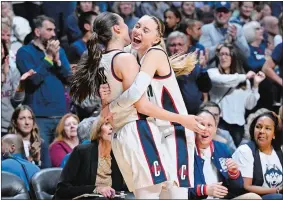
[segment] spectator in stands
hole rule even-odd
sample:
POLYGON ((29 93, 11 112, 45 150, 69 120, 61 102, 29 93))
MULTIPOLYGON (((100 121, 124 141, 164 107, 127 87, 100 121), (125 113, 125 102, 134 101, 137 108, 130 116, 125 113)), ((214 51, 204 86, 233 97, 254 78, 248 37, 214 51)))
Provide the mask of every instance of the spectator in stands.
POLYGON ((91 143, 77 146, 71 154, 63 170, 56 190, 55 197, 59 199, 71 199, 77 196, 87 193, 94 193, 101 194, 105 197, 112 198, 116 191, 125 190, 122 176, 111 149, 111 142, 112 126, 108 123, 103 121, 102 118, 98 118, 93 125, 91 137, 91 143))
POLYGON ((96 6, 94 2, 88 1, 80 1, 77 3, 77 7, 75 11, 75 12, 67 17, 66 28, 67 29, 66 31, 68 39, 68 41, 70 44, 82 37, 82 33, 78 25, 78 19, 81 13, 85 12, 94 11, 96 6))
MULTIPOLYGON (((199 43, 199 40, 202 34, 202 30, 201 29, 202 25, 203 25, 201 21, 196 20, 192 19, 183 19, 179 26, 178 30, 186 34, 187 38, 187 44, 188 48, 187 52, 190 53, 197 51, 198 57, 197 55, 198 60, 201 53, 207 57, 209 52, 205 52, 207 51, 203 45, 199 43)), ((206 66, 207 58, 205 58, 204 63, 201 63, 202 66, 206 66)))
POLYGON ((215 102, 207 101, 209 102, 204 102, 200 107, 199 109, 202 110, 207 110, 211 113, 212 113, 215 119, 216 123, 216 129, 217 127, 215 138, 214 136, 214 140, 221 142, 227 145, 228 148, 231 153, 235 153, 234 152, 236 149, 233 139, 230 134, 229 131, 225 130, 222 129, 218 127, 220 119, 221 109, 218 104, 214 103, 215 102))
POLYGON ((35 27, 34 31, 35 39, 27 45, 24 46, 18 50, 16 61, 19 69, 22 74, 32 69, 37 73, 35 74, 26 81, 26 98, 24 102, 26 105, 30 106, 35 114, 37 123, 40 130, 42 139, 48 144, 54 139, 54 130, 60 119, 66 112, 66 103, 64 93, 64 86, 63 82, 67 82, 67 78, 71 73, 70 66, 64 50, 60 46, 59 41, 55 39, 55 28, 53 19, 42 15, 37 17, 34 21, 35 23, 35 27))
POLYGON ((56 129, 56 137, 52 144, 50 145, 49 150, 51 161, 53 167, 59 167, 65 155, 71 152, 79 143, 79 142, 77 134, 77 128, 79 123, 79 119, 76 115, 69 113, 65 115, 64 115, 60 121, 56 129))
POLYGON ((271 111, 265 108, 261 108, 261 109, 256 110, 256 112, 249 114, 247 118, 246 119, 246 124, 244 125, 244 129, 245 131, 244 136, 242 140, 241 144, 247 144, 251 140, 249 131, 250 127, 251 124, 254 119, 261 114, 265 113, 266 112, 271 112, 271 111))
POLYGON ((131 34, 131 30, 132 30, 139 19, 139 18, 135 16, 135 2, 126 2, 122 1, 120 2, 114 2, 113 6, 112 7, 113 12, 114 12, 120 15, 124 20, 125 24, 127 24, 128 27, 131 34))
MULTIPOLYGON (((11 50, 11 37, 12 25, 8 20, 7 22, 7 18, 5 18, 1 20, 1 40, 5 41, 8 50, 9 56, 9 65, 12 71, 14 71, 15 74, 19 74, 16 76, 20 76, 19 70, 17 69, 16 62, 16 56, 15 52, 11 50)), ((18 77, 17 80, 19 79, 18 77)))
POLYGON ((24 101, 25 96, 24 87, 24 83, 26 79, 34 75, 34 71, 31 70, 25 73, 21 76, 17 68, 13 68, 10 66, 9 59, 8 49, 5 40, 2 40, 1 45, 2 55, 1 53, 2 58, 1 73, 1 108, 2 112, 1 119, 1 134, 2 136, 6 134, 7 134, 12 114, 13 113, 15 108, 24 101))
POLYGON ((272 16, 272 11, 270 5, 268 3, 264 3, 262 6, 261 12, 262 14, 262 18, 266 17, 267 16, 272 16))
POLYGON ((240 11, 238 16, 231 18, 230 22, 232 23, 236 23, 242 26, 247 23, 251 21, 252 21, 252 13, 254 9, 254 2, 248 2, 240 1, 239 3, 239 7, 240 11))
POLYGON ((4 159, 1 163, 2 167, 2 171, 10 172, 11 173, 17 176, 22 179, 26 186, 29 191, 29 184, 30 180, 34 174, 40 171, 40 169, 35 165, 26 160, 25 155, 23 143, 21 136, 13 134, 8 134, 4 136, 3 135, 1 142, 1 152, 4 159))
MULTIPOLYGON (((203 100, 202 97, 202 92, 208 92, 211 88, 211 82, 206 70, 205 66, 199 65, 201 64, 196 64, 195 67, 191 73, 187 75, 182 75, 177 77, 177 80, 184 100, 187 110, 189 114, 195 114, 199 111, 199 107, 203 100)), ((173 31, 169 36, 167 41, 167 45, 169 50, 169 54, 172 55, 178 53, 185 53, 187 50, 187 36, 183 33, 177 31, 173 31)))
POLYGON ((278 20, 279 21, 278 26, 278 33, 274 38, 274 45, 275 47, 282 42, 283 30, 283 12, 282 12, 279 17, 278 20))
POLYGON ((189 199, 223 198, 228 199, 234 198, 245 199, 259 199, 260 197, 253 193, 246 194, 242 195, 244 193, 243 188, 243 179, 236 163, 232 158, 231 160, 231 154, 228 149, 226 145, 216 141, 211 140, 215 137, 217 127, 216 125, 216 121, 213 114, 206 110, 201 110, 197 115, 202 117, 205 121, 200 122, 205 128, 205 134, 196 134, 196 148, 194 156, 194 188, 189 188, 189 199))
POLYGON ((31 32, 31 28, 28 21, 24 18, 19 16, 15 16, 13 9, 12 2, 1 2, 2 7, 1 20, 5 20, 5 17, 9 22, 11 29, 9 41, 10 46, 11 50, 14 54, 16 54, 18 49, 21 47, 24 41, 24 38, 31 32))
POLYGON ((263 29, 258 21, 252 21, 247 23, 243 26, 243 29, 244 35, 249 45, 250 51, 251 52, 249 57, 247 61, 247 71, 251 70, 257 73, 259 71, 260 71, 265 61, 265 57, 266 45, 263 41, 263 29))
POLYGON ((71 51, 75 54, 72 55, 72 57, 80 58, 82 55, 87 49, 87 42, 91 36, 93 31, 93 22, 97 15, 95 12, 91 11, 87 12, 85 12, 80 14, 78 21, 79 27, 82 33, 82 38, 79 39, 72 43, 70 48, 74 50, 69 50, 71 51))
MULTIPOLYGON (((259 22, 255 21, 253 21, 246 23, 243 27, 243 31, 246 39, 249 44, 250 51, 250 55, 247 61, 246 66, 246 71, 253 71, 256 73, 262 70, 262 68, 269 53, 267 51, 266 44, 262 41, 264 40, 263 35, 263 30, 259 22)), ((255 109, 264 108, 268 108, 266 109, 272 110, 273 102, 274 104, 273 92, 272 88, 273 86, 272 82, 270 80, 266 79, 260 85, 259 90, 260 98, 255 109)))
POLYGON ((26 158, 31 162, 35 164, 42 169, 45 168, 51 167, 51 164, 48 150, 48 146, 45 141, 41 139, 39 130, 37 125, 35 121, 35 117, 33 112, 32 112, 31 108, 25 105, 23 105, 16 108, 11 118, 11 122, 9 127, 9 131, 7 131, 11 134, 14 134, 21 135, 23 141, 25 153, 26 158))
POLYGON ((164 13, 169 7, 169 5, 165 2, 160 1, 157 1, 153 2, 142 2, 142 4, 140 5, 143 15, 152 15, 164 21, 164 13))
POLYGON ((201 10, 195 8, 195 2, 182 2, 181 7, 181 13, 183 17, 183 19, 192 19, 201 20, 202 14, 201 10))
POLYGON ((278 128, 278 117, 275 113, 271 112, 267 112, 260 115, 253 120, 251 124, 249 132, 250 132, 251 142, 250 142, 239 147, 233 155, 233 158, 238 164, 244 180, 244 187, 247 191, 256 193, 262 196, 262 199, 282 199, 282 188, 283 178, 282 174, 283 158, 283 154, 280 148, 280 144, 277 143, 279 135, 278 128))
POLYGON ((272 51, 274 48, 274 38, 279 32, 279 28, 278 26, 279 22, 278 18, 277 18, 273 16, 268 16, 264 17, 261 24, 262 24, 264 31, 264 41, 267 45, 268 48, 272 51))
POLYGON ((266 62, 264 63, 263 70, 265 74, 266 72, 267 77, 271 79, 276 82, 276 83, 282 87, 283 87, 282 79, 283 75, 283 50, 282 41, 281 43, 277 45, 272 53, 271 58, 267 58, 266 62), (277 64, 279 66, 280 76, 274 72, 276 71, 272 70, 274 69, 277 64), (281 79, 280 77, 281 75, 281 79))
POLYGON ((79 142, 83 144, 90 143, 91 128, 93 127, 93 123, 97 120, 98 117, 90 117, 88 118, 87 118, 80 122, 78 126, 78 132, 77 130, 78 134, 79 142))
POLYGON ((263 72, 256 74, 250 70, 246 75, 235 50, 235 49, 232 45, 224 44, 219 46, 216 53, 217 57, 216 63, 218 67, 216 68, 209 69, 208 73, 212 82, 212 88, 210 91, 210 100, 216 103, 221 107, 222 113, 220 122, 219 127, 230 132, 236 146, 238 146, 240 143, 244 134, 245 114, 245 108, 250 110, 255 107, 259 98, 258 87, 260 83, 264 80, 265 76, 263 72), (249 79, 254 78, 253 88, 249 80, 249 79))
POLYGON ((175 31, 178 26, 178 25, 182 18, 181 19, 181 14, 178 9, 174 7, 171 7, 166 10, 165 9, 164 15, 165 29, 164 36, 162 36, 166 39, 171 32, 175 31))
POLYGON ((238 59, 246 60, 249 56, 250 53, 248 45, 243 33, 241 26, 236 24, 232 24, 228 23, 229 19, 231 15, 230 6, 230 2, 215 2, 215 22, 202 26, 202 34, 200 38, 200 43, 207 48, 209 48, 209 57, 208 64, 210 68, 215 67, 216 52, 216 48, 219 44, 224 43, 225 40, 236 46, 236 47, 240 53, 241 57, 238 59))

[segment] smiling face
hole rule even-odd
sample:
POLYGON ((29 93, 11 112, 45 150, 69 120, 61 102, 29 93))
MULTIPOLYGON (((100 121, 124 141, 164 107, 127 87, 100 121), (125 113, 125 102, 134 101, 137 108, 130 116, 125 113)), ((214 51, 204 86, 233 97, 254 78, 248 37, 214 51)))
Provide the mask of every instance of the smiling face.
POLYGON ((196 139, 199 147, 203 149, 207 148, 210 144, 210 143, 214 137, 216 133, 216 124, 215 120, 211 114, 206 112, 203 112, 197 116, 204 118, 203 119, 203 121, 198 122, 203 126, 205 127, 205 133, 203 134, 196 134, 196 139))
POLYGON ((195 7, 194 2, 184 2, 182 6, 182 8, 183 12, 187 15, 192 15, 195 11, 195 7))
POLYGON ((29 110, 21 110, 16 121, 17 128, 20 133, 24 137, 30 134, 31 134, 32 129, 34 124, 34 120, 32 114, 29 110))
POLYGON ((113 130, 113 128, 110 123, 107 122, 103 124, 101 128, 101 137, 102 139, 107 141, 111 141, 111 137, 113 130))
POLYGON ((266 116, 261 116, 257 121, 254 130, 254 139, 258 146, 262 148, 265 148, 271 145, 273 137, 274 139, 275 137, 275 125, 272 119, 266 116))
POLYGON ((251 17, 252 12, 254 8, 254 6, 253 2, 243 2, 241 7, 240 10, 241 15, 246 18, 251 17))
POLYGON ((143 52, 145 51, 152 46, 160 41, 160 36, 158 32, 158 26, 156 22, 149 16, 143 16, 137 23, 133 29, 132 32, 132 48, 137 50, 139 53, 139 51, 143 52))

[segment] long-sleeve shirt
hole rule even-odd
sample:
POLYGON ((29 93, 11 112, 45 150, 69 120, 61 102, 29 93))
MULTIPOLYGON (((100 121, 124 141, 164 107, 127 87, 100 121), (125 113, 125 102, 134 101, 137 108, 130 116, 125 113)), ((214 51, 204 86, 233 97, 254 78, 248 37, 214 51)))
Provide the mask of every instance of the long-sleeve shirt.
POLYGON ((212 82, 212 88, 210 91, 210 100, 220 105, 222 112, 222 116, 223 120, 230 124, 236 124, 240 126, 245 125, 245 109, 251 110, 255 107, 260 96, 258 92, 258 88, 251 88, 250 80, 246 80, 246 74, 221 74, 217 68, 213 68, 208 70, 209 76, 212 82), (237 88, 237 86, 241 83, 246 81, 247 89, 237 88), (226 94, 230 87, 231 88, 230 93, 226 94))
MULTIPOLYGON (((202 34, 199 42, 205 47, 209 49, 209 68, 211 68, 216 67, 214 59, 215 59, 215 52, 216 48, 219 44, 224 43, 225 37, 226 37, 227 29, 221 28, 216 27, 215 23, 211 23, 203 26, 202 27, 202 34)), ((235 45, 239 50, 240 55, 245 59, 248 59, 250 52, 248 44, 244 36, 243 31, 241 26, 237 24, 233 24, 237 27, 237 38, 234 43, 235 45)))
POLYGON ((72 152, 72 148, 66 143, 63 141, 57 141, 50 145, 49 152, 50 157, 52 166, 55 167, 60 167, 61 164, 63 159, 67 154, 72 152))
POLYGON ((20 74, 17 68, 11 67, 10 67, 9 71, 6 77, 6 81, 3 84, 1 90, 1 112, 2 110, 1 119, 1 132, 7 132, 7 130, 10 124, 11 118, 15 108, 24 101, 25 96, 25 92, 24 91, 20 92, 16 92, 16 90, 19 84, 20 78, 20 74))
POLYGON ((64 93, 65 91, 63 82, 66 80, 71 73, 70 66, 66 56, 65 52, 62 48, 59 50, 61 65, 62 66, 58 66, 54 63, 53 65, 45 59, 45 53, 31 42, 19 49, 16 58, 17 67, 22 74, 32 69, 37 73, 32 76, 26 80, 26 98, 24 102, 27 105, 31 107, 34 112, 36 117, 39 116, 62 116, 67 113, 66 106, 66 102, 64 93))

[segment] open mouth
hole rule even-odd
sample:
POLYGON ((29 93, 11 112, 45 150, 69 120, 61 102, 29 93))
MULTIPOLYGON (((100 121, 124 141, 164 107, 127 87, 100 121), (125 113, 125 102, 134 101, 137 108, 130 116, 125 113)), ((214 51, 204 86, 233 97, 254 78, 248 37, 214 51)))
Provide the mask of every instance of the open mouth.
POLYGON ((137 44, 140 44, 141 42, 141 40, 137 38, 133 38, 133 42, 137 44))
POLYGON ((201 137, 204 139, 208 138, 210 136, 206 135, 202 135, 201 137))

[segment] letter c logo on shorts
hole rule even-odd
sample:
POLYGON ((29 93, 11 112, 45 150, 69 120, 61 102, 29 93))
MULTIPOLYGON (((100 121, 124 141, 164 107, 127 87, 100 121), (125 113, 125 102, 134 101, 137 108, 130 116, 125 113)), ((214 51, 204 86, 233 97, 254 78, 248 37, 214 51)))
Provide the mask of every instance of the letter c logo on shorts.
POLYGON ((186 165, 182 165, 180 169, 179 170, 179 176, 181 176, 181 180, 185 180, 185 179, 188 174, 187 170, 187 166, 186 165))
POLYGON ((155 177, 160 176, 161 172, 160 174, 161 168, 158 162, 159 161, 154 161, 153 164, 153 170, 155 176, 157 176, 155 177))

